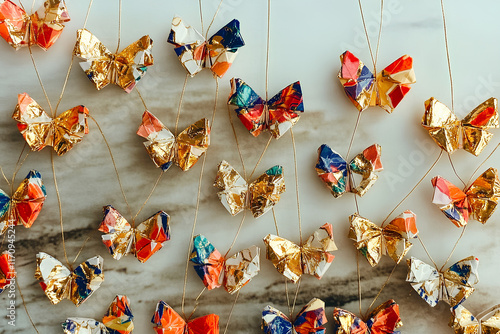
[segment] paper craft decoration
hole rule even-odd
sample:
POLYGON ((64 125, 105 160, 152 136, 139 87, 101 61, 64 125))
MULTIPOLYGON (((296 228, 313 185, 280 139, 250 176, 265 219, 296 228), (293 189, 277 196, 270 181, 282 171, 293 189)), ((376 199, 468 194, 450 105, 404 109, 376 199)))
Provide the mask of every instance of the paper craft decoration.
POLYGON ((441 176, 437 176, 432 179, 432 184, 434 188, 434 194, 432 202, 437 205, 450 221, 458 227, 462 227, 466 225, 469 219, 472 218, 484 224, 487 222, 495 210, 500 196, 500 184, 497 169, 490 168, 482 174, 468 187, 463 191, 441 176))
POLYGON ((295 82, 281 90, 273 97, 267 101, 262 98, 248 85, 242 80, 238 78, 232 78, 230 82, 231 84, 231 92, 228 99, 228 105, 235 105, 235 111, 238 117, 247 130, 255 137, 259 135, 263 130, 268 130, 274 138, 279 138, 298 122, 300 116, 304 111, 303 100, 301 86, 299 81, 295 82))
POLYGON ((57 304, 63 299, 70 299, 77 307, 85 301, 99 288, 104 279, 103 266, 103 259, 99 256, 92 257, 81 264, 72 271, 55 258, 43 252, 39 252, 36 257, 37 261, 37 268, 35 274, 35 278, 41 281, 39 283, 48 298, 52 304, 57 304))
POLYGON ((292 333, 301 334, 324 334, 326 330, 323 325, 327 323, 327 318, 325 314, 325 304, 321 299, 315 298, 305 305, 292 321, 283 313, 277 309, 269 305, 265 307, 262 313, 262 328, 265 334, 288 334, 292 333))
POLYGON ((4 0, 0 5, 0 36, 8 42, 11 46, 17 50, 28 45, 37 45, 41 48, 46 51, 55 43, 61 34, 64 28, 64 23, 70 21, 70 19, 64 0, 46 0, 43 5, 33 15, 28 15, 25 10, 9 0, 4 0))
POLYGON ((156 307, 156 310, 151 321, 154 325, 154 329, 157 334, 219 334, 219 316, 215 314, 210 314, 190 320, 186 321, 167 304, 163 301, 159 301, 156 307))
POLYGON ((16 121, 18 122, 17 126, 32 151, 40 151, 46 146, 52 146, 57 154, 60 156, 72 149, 74 145, 80 142, 85 134, 89 133, 87 118, 89 114, 89 110, 82 105, 77 106, 62 113, 55 118, 51 118, 37 102, 30 97, 27 93, 18 94, 18 103, 12 117, 16 121))
POLYGON ((136 134, 148 140, 143 143, 150 157, 158 168, 159 167, 164 171, 168 170, 174 163, 184 171, 186 171, 193 167, 202 155, 207 151, 210 144, 210 128, 208 119, 204 118, 191 125, 175 137, 173 133, 157 118, 147 110, 143 113, 142 122, 136 134))
POLYGON ((475 318, 471 312, 461 305, 452 310, 452 314, 449 325, 453 329, 456 334, 491 334, 500 333, 500 305, 496 305, 480 313, 475 318))
POLYGON ((409 271, 406 280, 421 297, 432 307, 436 306, 439 301, 442 300, 449 304, 454 309, 468 298, 475 289, 473 286, 479 282, 478 274, 477 270, 479 261, 476 257, 471 256, 457 262, 443 272, 432 266, 427 264, 420 260, 413 257, 408 260, 409 271))
POLYGON ((141 263, 146 262, 151 256, 162 248, 164 243, 170 239, 170 229, 169 225, 170 217, 165 211, 159 211, 138 225, 134 229, 129 223, 117 210, 110 205, 103 207, 104 216, 102 221, 98 230, 106 234, 102 235, 103 242, 114 259, 119 260, 123 256, 130 254, 134 255, 141 263))
POLYGON ((493 136, 489 129, 499 127, 499 118, 496 98, 491 98, 482 103, 467 115, 461 122, 454 113, 445 105, 432 96, 429 100, 425 101, 425 112, 422 121, 422 125, 439 147, 449 153, 453 153, 457 149, 462 148, 468 152, 477 156, 482 152, 493 136))
POLYGON ((12 262, 12 257, 8 251, 4 251, 0 256, 0 294, 6 289, 7 289, 10 284, 14 284, 14 279, 16 276, 16 272, 12 262))
POLYGON ((282 166, 276 165, 270 168, 255 180, 249 184, 241 176, 226 160, 219 163, 217 174, 213 185, 218 189, 217 195, 224 206, 233 217, 245 209, 250 210, 255 219, 269 211, 280 199, 281 194, 285 192, 285 183, 282 166))
POLYGON ((346 161, 340 154, 333 150, 328 145, 324 144, 318 148, 318 159, 315 168, 319 177, 325 184, 335 198, 341 197, 346 192, 350 192, 362 196, 368 191, 378 178, 376 172, 383 170, 381 159, 381 146, 377 144, 372 145, 353 158, 348 165, 346 161), (353 186, 352 174, 356 174, 361 175, 362 179, 357 186, 353 186))
POLYGON ((30 228, 37 218, 42 208, 47 195, 45 187, 42 181, 41 174, 35 170, 31 170, 10 198, 3 190, 0 190, 0 235, 5 233, 8 230, 9 226, 15 226, 21 224, 28 228, 30 228))
POLYGON ((85 29, 79 29, 77 32, 77 40, 73 54, 83 60, 80 65, 87 76, 98 91, 110 84, 114 84, 122 88, 125 92, 130 93, 136 85, 139 80, 145 75, 148 67, 152 65, 154 61, 151 53, 153 42, 147 34, 118 53, 113 53, 109 50, 89 31, 85 29))
POLYGON ((341 68, 338 74, 339 79, 347 96, 360 112, 371 106, 379 106, 391 114, 411 88, 410 84, 417 82, 413 68, 413 60, 409 55, 404 55, 399 58, 380 72, 374 74, 355 56, 350 51, 346 51, 340 56, 341 68))
POLYGON ((77 317, 67 318, 62 325, 63 330, 65 334, 130 334, 134 328, 133 320, 133 316, 127 296, 123 295, 117 295, 109 307, 101 322, 88 318, 79 318, 77 317))
POLYGON ((209 68, 214 76, 221 78, 229 69, 236 57, 239 48, 245 45, 240 32, 240 25, 238 20, 234 19, 222 28, 206 41, 204 37, 195 29, 179 17, 175 16, 172 21, 172 27, 167 42, 175 46, 174 50, 183 66, 192 78, 204 68, 209 68))
POLYGON ((189 259, 194 265, 194 269, 203 282, 209 291, 210 290, 223 286, 228 293, 233 294, 238 291, 257 275, 260 269, 260 247, 252 246, 239 252, 228 258, 224 258, 220 253, 208 240, 204 235, 198 235, 193 238, 193 249, 189 259))
POLYGON ((324 275, 331 264, 335 256, 329 252, 337 250, 333 236, 333 228, 331 224, 327 223, 323 225, 310 236, 303 245, 298 245, 289 240, 269 233, 263 240, 266 245, 266 258, 272 262, 278 272, 295 283, 304 274, 312 275, 319 279, 324 275))
POLYGON ((391 299, 382 304, 372 311, 368 316, 368 320, 365 322, 352 313, 348 311, 339 308, 335 308, 333 313, 334 321, 334 334, 392 334, 401 333, 395 330, 403 325, 400 317, 399 306, 395 301, 391 299))
POLYGON ((369 220, 357 214, 353 214, 349 218, 350 223, 349 238, 354 241, 355 246, 367 260, 372 267, 376 266, 383 255, 389 255, 397 264, 403 259, 412 246, 410 239, 416 238, 418 234, 418 230, 416 226, 416 214, 409 210, 407 210, 390 222, 389 224, 382 228, 378 226, 369 220))

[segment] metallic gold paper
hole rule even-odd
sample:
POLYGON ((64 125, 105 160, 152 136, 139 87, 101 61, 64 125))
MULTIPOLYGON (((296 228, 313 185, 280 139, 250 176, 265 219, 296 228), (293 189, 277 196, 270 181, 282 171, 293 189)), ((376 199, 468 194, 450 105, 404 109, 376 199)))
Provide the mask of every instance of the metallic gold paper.
POLYGON ((471 312, 461 305, 460 305, 451 310, 452 314, 449 325, 453 329, 456 334, 500 334, 500 305, 496 305, 480 313, 475 318, 471 312))

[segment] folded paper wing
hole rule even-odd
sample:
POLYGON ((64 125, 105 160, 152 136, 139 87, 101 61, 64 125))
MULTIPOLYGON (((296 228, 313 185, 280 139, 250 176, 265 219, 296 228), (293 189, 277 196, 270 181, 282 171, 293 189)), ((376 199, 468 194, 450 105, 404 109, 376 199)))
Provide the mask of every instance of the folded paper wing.
POLYGON ((412 246, 410 239, 416 238, 418 234, 418 230, 416 226, 416 216, 412 211, 407 210, 393 220, 386 226, 383 229, 367 219, 356 214, 349 216, 350 223, 349 238, 354 241, 355 246, 365 257, 372 267, 376 266, 383 255, 389 255, 397 264, 403 259, 412 246))
POLYGON ((16 272, 13 265, 13 261, 12 257, 8 251, 4 251, 0 256, 0 293, 2 293, 6 288, 15 283, 16 272))
POLYGON ((168 170, 174 162, 184 171, 189 170, 208 149, 210 142, 210 128, 208 119, 204 118, 193 124, 183 131, 176 137, 164 126, 162 122, 147 110, 143 113, 142 122, 136 134, 148 140, 143 143, 149 155, 157 167, 159 167, 164 171, 168 170))
POLYGON ((132 254, 142 263, 146 262, 151 256, 162 248, 164 243, 170 239, 170 227, 169 225, 170 217, 165 211, 159 211, 140 224, 136 228, 132 228, 126 219, 115 209, 110 205, 103 207, 104 217, 98 230, 105 233, 102 237, 103 242, 106 246, 114 259, 119 260, 123 255, 132 254))
POLYGON ((432 307, 436 306, 440 300, 447 302, 453 309, 465 301, 472 293, 475 290, 474 285, 478 283, 478 259, 472 256, 459 261, 443 272, 438 271, 436 268, 429 265, 420 260, 413 257, 408 260, 409 271, 406 280, 423 299, 432 307))
POLYGON ((99 288, 104 279, 103 269, 103 260, 100 256, 96 256, 87 260, 74 269, 72 272, 60 262, 51 256, 43 252, 37 253, 37 268, 35 274, 35 278, 41 281, 39 283, 48 298, 52 304, 57 304, 63 299, 70 299, 77 307, 85 301, 99 288))
POLYGON ((187 322, 166 303, 163 301, 158 301, 155 312, 151 321, 154 325, 154 329, 157 334, 219 334, 219 316, 215 314, 211 314, 193 319, 187 322))
POLYGON ((327 330, 322 326, 327 323, 327 318, 325 312, 325 303, 321 300, 317 298, 314 298, 300 310, 292 323, 286 315, 277 309, 269 305, 265 307, 262 313, 262 328, 265 334, 287 334, 291 333, 304 334, 324 334, 327 330))
POLYGON ((266 246, 266 258, 272 262, 278 272, 294 282, 297 282, 300 277, 304 274, 312 275, 320 279, 325 273, 333 261, 334 257, 330 252, 337 250, 333 237, 333 228, 331 224, 326 223, 313 233, 302 246, 300 246, 288 240, 275 235, 269 234, 263 239, 266 246))
POLYGON ((497 99, 491 98, 482 103, 472 111, 460 122, 456 116, 447 106, 432 97, 425 102, 425 112, 422 121, 422 125, 439 147, 449 153, 453 153, 457 149, 462 148, 468 152, 477 156, 482 152, 493 136, 489 129, 499 127, 499 119, 497 103, 497 99))
POLYGON ((85 73, 98 91, 110 84, 114 84, 118 86, 128 93, 130 93, 136 85, 139 80, 144 76, 149 66, 153 65, 154 60, 151 53, 153 42, 151 38, 147 35, 143 36, 137 41, 127 47, 119 53, 115 54, 110 51, 89 31, 85 29, 79 29, 77 32, 77 40, 73 54, 83 60, 80 64, 85 73))
POLYGON ((461 305, 451 310, 452 314, 449 324, 456 334, 477 334, 500 333, 500 316, 499 305, 495 305, 489 309, 482 312, 475 317, 471 312, 461 305))
POLYGON ((4 191, 0 190, 0 235, 6 232, 9 226, 15 226, 21 224, 28 228, 30 228, 38 216, 42 208, 47 195, 45 187, 42 181, 41 174, 35 170, 31 170, 14 193, 12 197, 9 197, 4 191))
POLYGON ((33 15, 28 15, 25 11, 10 0, 5 0, 0 6, 0 36, 6 40, 9 44, 17 50, 22 47, 30 45, 37 45, 46 51, 55 43, 61 34, 64 28, 64 23, 70 21, 70 18, 64 0, 47 0, 33 15))
POLYGON ((18 103, 12 117, 16 121, 18 122, 17 126, 27 143, 33 151, 40 151, 46 146, 52 146, 58 155, 62 155, 69 151, 72 147, 83 139, 83 136, 89 132, 87 120, 89 112, 87 108, 81 105, 73 108, 62 113, 53 119, 49 117, 41 106, 26 93, 18 94, 18 103))
POLYGON ((255 137, 259 135, 263 130, 268 130, 274 138, 279 138, 298 122, 300 115, 304 112, 303 97, 300 82, 298 81, 288 86, 279 92, 267 102, 263 99, 248 85, 242 80, 238 78, 233 78, 230 80, 231 86, 231 91, 227 104, 235 106, 235 111, 238 117, 247 130, 255 137))

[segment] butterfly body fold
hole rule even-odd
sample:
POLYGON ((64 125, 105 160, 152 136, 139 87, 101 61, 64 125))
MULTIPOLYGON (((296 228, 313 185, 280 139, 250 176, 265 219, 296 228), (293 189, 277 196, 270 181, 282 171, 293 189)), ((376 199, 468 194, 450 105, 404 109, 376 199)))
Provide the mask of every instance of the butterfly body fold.
POLYGON ((157 334, 219 334, 219 316, 215 314, 210 314, 190 320, 185 320, 166 303, 163 301, 158 301, 155 312, 151 321, 154 325, 154 329, 157 334))

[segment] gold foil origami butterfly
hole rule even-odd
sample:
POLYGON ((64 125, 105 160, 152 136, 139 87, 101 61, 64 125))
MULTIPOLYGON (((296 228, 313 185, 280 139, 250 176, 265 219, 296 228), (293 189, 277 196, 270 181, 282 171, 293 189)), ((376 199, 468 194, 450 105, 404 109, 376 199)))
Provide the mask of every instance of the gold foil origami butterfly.
POLYGON ((471 312, 461 305, 451 310, 452 314, 449 325, 453 329, 456 334, 495 334, 500 333, 500 305, 496 305, 474 316, 473 316, 471 312))

